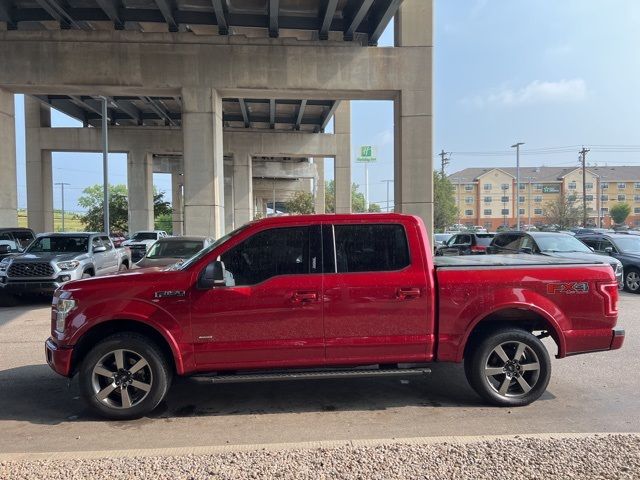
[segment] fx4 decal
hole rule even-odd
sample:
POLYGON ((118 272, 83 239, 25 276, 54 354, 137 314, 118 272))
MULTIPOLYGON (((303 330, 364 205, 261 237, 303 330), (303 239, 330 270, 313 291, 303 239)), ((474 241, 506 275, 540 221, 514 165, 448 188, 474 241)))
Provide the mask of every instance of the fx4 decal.
POLYGON ((586 282, 567 282, 565 283, 553 283, 547 284, 547 294, 585 294, 589 292, 589 284, 586 282))

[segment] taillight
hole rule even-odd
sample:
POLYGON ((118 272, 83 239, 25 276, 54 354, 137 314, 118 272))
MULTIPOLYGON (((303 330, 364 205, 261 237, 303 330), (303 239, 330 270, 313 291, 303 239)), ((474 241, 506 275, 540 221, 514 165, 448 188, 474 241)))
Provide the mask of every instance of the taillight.
POLYGON ((476 245, 478 246, 471 246, 471 252, 476 253, 486 253, 488 247, 484 246, 476 245))
POLYGON ((615 283, 604 283, 599 285, 599 290, 601 294, 605 301, 604 306, 605 315, 610 316, 614 316, 618 314, 618 303, 619 295, 618 286, 617 282, 615 283))

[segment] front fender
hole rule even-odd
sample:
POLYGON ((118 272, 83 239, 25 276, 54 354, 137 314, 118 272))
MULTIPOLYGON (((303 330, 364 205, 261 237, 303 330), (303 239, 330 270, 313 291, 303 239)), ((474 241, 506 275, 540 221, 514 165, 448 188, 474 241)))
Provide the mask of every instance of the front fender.
POLYGON ((66 341, 70 346, 77 344, 84 335, 92 329, 98 326, 111 321, 133 321, 151 327, 162 336, 170 348, 174 358, 177 373, 182 375, 189 367, 185 363, 191 362, 183 353, 188 357, 193 356, 188 354, 190 345, 186 338, 183 326, 166 310, 154 302, 138 299, 111 299, 92 303, 72 317, 67 327, 68 331, 65 333, 66 341))

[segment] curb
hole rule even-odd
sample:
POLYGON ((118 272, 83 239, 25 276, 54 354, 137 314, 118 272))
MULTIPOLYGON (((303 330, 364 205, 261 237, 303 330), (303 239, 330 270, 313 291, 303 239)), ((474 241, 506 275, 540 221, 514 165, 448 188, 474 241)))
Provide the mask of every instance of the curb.
POLYGON ((592 437, 629 436, 640 436, 640 432, 592 432, 590 433, 560 433, 460 436, 409 437, 405 438, 380 439, 338 440, 283 443, 259 444, 245 444, 210 446, 176 447, 165 448, 89 451, 44 452, 0 453, 0 462, 17 461, 51 460, 55 461, 85 459, 151 457, 183 456, 190 455, 212 455, 235 452, 307 450, 318 449, 332 449, 344 447, 356 448, 361 447, 374 447, 384 445, 430 445, 446 443, 457 444, 467 444, 485 442, 522 440, 523 439, 551 440, 580 439, 592 437))

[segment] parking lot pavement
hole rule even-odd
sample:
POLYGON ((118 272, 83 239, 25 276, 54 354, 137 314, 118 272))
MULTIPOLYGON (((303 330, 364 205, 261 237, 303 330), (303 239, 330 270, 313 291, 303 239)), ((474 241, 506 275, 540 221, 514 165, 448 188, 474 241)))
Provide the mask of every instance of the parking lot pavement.
POLYGON ((540 400, 525 408, 504 409, 485 406, 467 385, 460 365, 433 365, 433 375, 419 379, 348 379, 225 385, 214 385, 203 379, 177 379, 167 400, 151 417, 129 422, 106 422, 90 416, 78 398, 77 381, 69 382, 53 373, 44 362, 44 343, 49 331, 49 306, 44 302, 0 308, 0 453, 130 449, 363 439, 379 439, 463 435, 489 435, 564 432, 640 432, 639 370, 640 296, 622 293, 619 324, 627 329, 626 345, 621 350, 579 356, 553 361, 552 379, 547 392, 540 400))

